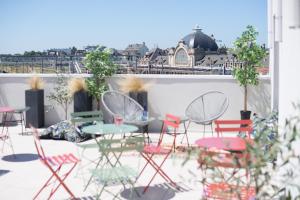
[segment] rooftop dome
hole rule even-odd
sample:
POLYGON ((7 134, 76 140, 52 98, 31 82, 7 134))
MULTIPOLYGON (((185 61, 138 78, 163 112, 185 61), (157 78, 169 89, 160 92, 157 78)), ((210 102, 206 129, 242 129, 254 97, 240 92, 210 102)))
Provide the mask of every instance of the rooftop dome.
POLYGON ((193 33, 189 34, 182 39, 186 45, 188 45, 189 48, 201 48, 205 50, 206 51, 210 50, 211 51, 217 51, 218 49, 218 47, 214 39, 203 33, 199 27, 200 26, 196 26, 193 30, 195 31, 193 33))

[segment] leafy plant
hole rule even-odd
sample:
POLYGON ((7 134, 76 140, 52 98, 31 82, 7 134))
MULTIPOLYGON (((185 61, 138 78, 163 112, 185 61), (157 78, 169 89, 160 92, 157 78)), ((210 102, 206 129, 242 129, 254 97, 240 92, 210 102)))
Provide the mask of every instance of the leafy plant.
POLYGON ((47 97, 50 101, 54 101, 60 105, 64 110, 65 114, 65 120, 69 119, 68 118, 68 107, 69 105, 72 101, 72 97, 69 93, 68 84, 68 78, 61 74, 57 74, 56 82, 54 88, 54 92, 50 92, 48 96, 47 97))
POLYGON ((260 65, 262 60, 266 55, 266 50, 260 46, 256 42, 256 38, 258 34, 254 27, 249 25, 246 30, 242 33, 241 37, 237 39, 234 43, 234 52, 238 60, 244 63, 242 67, 235 67, 233 70, 233 76, 236 78, 240 85, 244 87, 244 111, 247 111, 247 97, 248 93, 247 89, 248 85, 258 85, 258 73, 256 68, 260 65))
POLYGON ((96 100, 97 102, 97 110, 101 109, 100 108, 100 100, 102 93, 106 91, 107 89, 107 85, 105 81, 105 78, 113 75, 116 71, 116 67, 113 63, 111 59, 111 54, 109 51, 101 50, 100 51, 101 47, 100 47, 95 51, 93 51, 87 54, 84 60, 86 68, 92 73, 92 77, 91 77, 86 80, 88 91, 96 100))

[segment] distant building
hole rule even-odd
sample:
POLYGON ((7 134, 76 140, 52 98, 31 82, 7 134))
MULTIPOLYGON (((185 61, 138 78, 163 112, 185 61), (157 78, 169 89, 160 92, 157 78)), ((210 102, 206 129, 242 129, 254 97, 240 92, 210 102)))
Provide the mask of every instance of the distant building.
POLYGON ((138 59, 143 57, 149 50, 147 46, 146 47, 145 42, 141 43, 143 44, 129 44, 127 47, 122 53, 124 56, 127 56, 127 59, 130 61, 134 61, 138 60, 138 59))
POLYGON ((195 31, 187 35, 177 43, 179 44, 174 48, 169 49, 168 56, 169 54, 168 60, 170 66, 181 67, 191 67, 199 65, 212 65, 224 63, 226 59, 227 51, 223 48, 219 48, 213 36, 209 36, 203 33, 199 26, 196 26, 193 30, 195 31))
POLYGON ((47 50, 47 55, 52 56, 64 56, 71 55, 72 51, 72 48, 52 48, 54 49, 47 50))

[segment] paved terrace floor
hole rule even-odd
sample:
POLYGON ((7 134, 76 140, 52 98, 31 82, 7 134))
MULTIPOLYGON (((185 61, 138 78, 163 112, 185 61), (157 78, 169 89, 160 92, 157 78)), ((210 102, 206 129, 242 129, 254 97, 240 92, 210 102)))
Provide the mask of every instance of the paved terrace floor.
MULTIPOLYGON (((21 126, 14 126, 9 129, 15 152, 16 158, 13 157, 10 148, 6 145, 3 153, 1 153, 0 166, 0 186, 1 190, 0 195, 1 200, 16 200, 21 199, 23 200, 32 199, 37 192, 42 186, 50 175, 49 171, 38 159, 33 141, 33 137, 30 133, 27 135, 20 135, 21 126)), ((201 172, 198 168, 197 162, 195 158, 191 159, 183 166, 182 164, 186 158, 185 153, 177 153, 176 155, 169 158, 163 166, 164 171, 177 183, 180 189, 175 189, 167 183, 160 176, 156 176, 148 191, 140 197, 133 198, 147 200, 153 199, 157 200, 178 199, 201 199, 202 193, 201 172)), ((82 191, 89 175, 87 169, 78 172, 78 166, 67 179, 66 183, 74 193, 78 199, 95 199, 96 184, 90 185, 86 191, 82 191)), ((78 147, 71 142, 59 140, 42 140, 42 144, 44 148, 46 155, 52 155, 70 152, 74 153, 74 155, 78 155, 78 147)), ((145 165, 145 160, 136 153, 127 154, 122 157, 122 163, 130 165, 134 164, 140 168, 145 165)), ((137 190, 141 193, 144 186, 148 183, 154 172, 149 166, 141 178, 137 181, 136 186, 137 190)), ((68 195, 63 188, 60 188, 53 199, 69 199, 68 195)), ((96 157, 100 154, 97 149, 92 149, 87 151, 85 155, 89 157, 96 157)), ((191 143, 203 135, 200 133, 192 133, 188 135, 190 136, 191 143)), ((129 199, 130 190, 122 190, 120 197, 122 199, 129 199)), ((118 191, 122 189, 122 186, 113 186, 108 188, 113 191, 118 191)), ((113 199, 110 194, 105 193, 100 199, 113 199)), ((47 199, 48 191, 38 199, 47 199)), ((155 140, 158 134, 151 134, 150 137, 155 140)), ((200 131, 203 128, 199 127, 200 131)), ((30 129, 25 130, 30 132, 30 129)), ((85 159, 82 164, 84 165, 85 159)))

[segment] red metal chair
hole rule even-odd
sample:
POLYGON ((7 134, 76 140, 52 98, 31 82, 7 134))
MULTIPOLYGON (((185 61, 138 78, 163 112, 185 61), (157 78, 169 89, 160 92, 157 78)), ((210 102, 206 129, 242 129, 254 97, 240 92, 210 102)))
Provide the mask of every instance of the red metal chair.
MULTIPOLYGON (((198 162, 202 168, 217 170, 223 181, 209 183, 208 179, 204 185, 204 194, 206 199, 223 200, 232 200, 236 199, 243 200, 247 200, 255 196, 255 191, 254 187, 251 187, 249 183, 247 183, 250 177, 248 171, 248 164, 251 158, 247 152, 232 152, 220 150, 210 149, 204 149, 199 155, 198 162), (244 182, 242 180, 238 185, 235 183, 231 184, 230 182, 234 176, 238 175, 240 169, 244 169, 246 171, 245 176, 240 176, 234 179, 239 179, 246 178, 244 182), (231 168, 231 171, 227 172, 228 176, 225 175, 226 168, 231 168)), ((215 120, 216 127, 217 137, 224 137, 225 134, 228 135, 231 133, 246 133, 247 137, 246 141, 251 141, 251 133, 253 129, 251 120, 215 120)))
POLYGON ((180 124, 180 118, 169 114, 167 114, 165 119, 163 122, 163 126, 162 131, 160 135, 158 143, 154 145, 155 144, 149 144, 145 145, 142 153, 141 154, 146 160, 147 162, 140 173, 137 179, 141 176, 145 169, 148 165, 149 164, 154 168, 156 172, 155 173, 144 190, 143 193, 145 193, 154 179, 157 174, 160 174, 162 178, 163 178, 168 182, 170 182, 173 186, 177 188, 177 186, 175 182, 162 170, 162 167, 165 162, 171 153, 175 145, 176 139, 176 132, 180 124), (168 135, 172 136, 173 138, 172 144, 168 146, 164 146, 164 137, 168 132, 168 135), (154 157, 155 155, 159 155, 163 156, 163 159, 161 163, 159 163, 155 162, 154 157), (172 130, 173 132, 170 131, 172 130))
POLYGON ((217 132, 217 136, 219 137, 224 135, 223 134, 225 131, 226 133, 233 132, 241 133, 244 132, 246 133, 248 138, 251 138, 251 132, 253 131, 252 124, 252 120, 215 120, 216 127, 215 130, 217 132))
POLYGON ((71 197, 72 199, 76 199, 74 195, 64 182, 65 180, 75 167, 80 161, 79 159, 75 157, 72 153, 62 154, 64 155, 46 156, 45 154, 40 141, 37 130, 34 128, 32 128, 33 130, 34 141, 37 152, 39 156, 40 161, 49 169, 52 174, 50 177, 34 197, 33 199, 37 199, 39 195, 44 189, 53 184, 53 187, 48 198, 48 199, 52 199, 51 198, 60 186, 62 186, 71 197), (62 168, 62 166, 66 166, 64 165, 70 165, 70 167, 65 174, 59 174, 59 173, 62 168), (60 183, 56 186, 54 186, 55 182, 57 181, 60 183))

